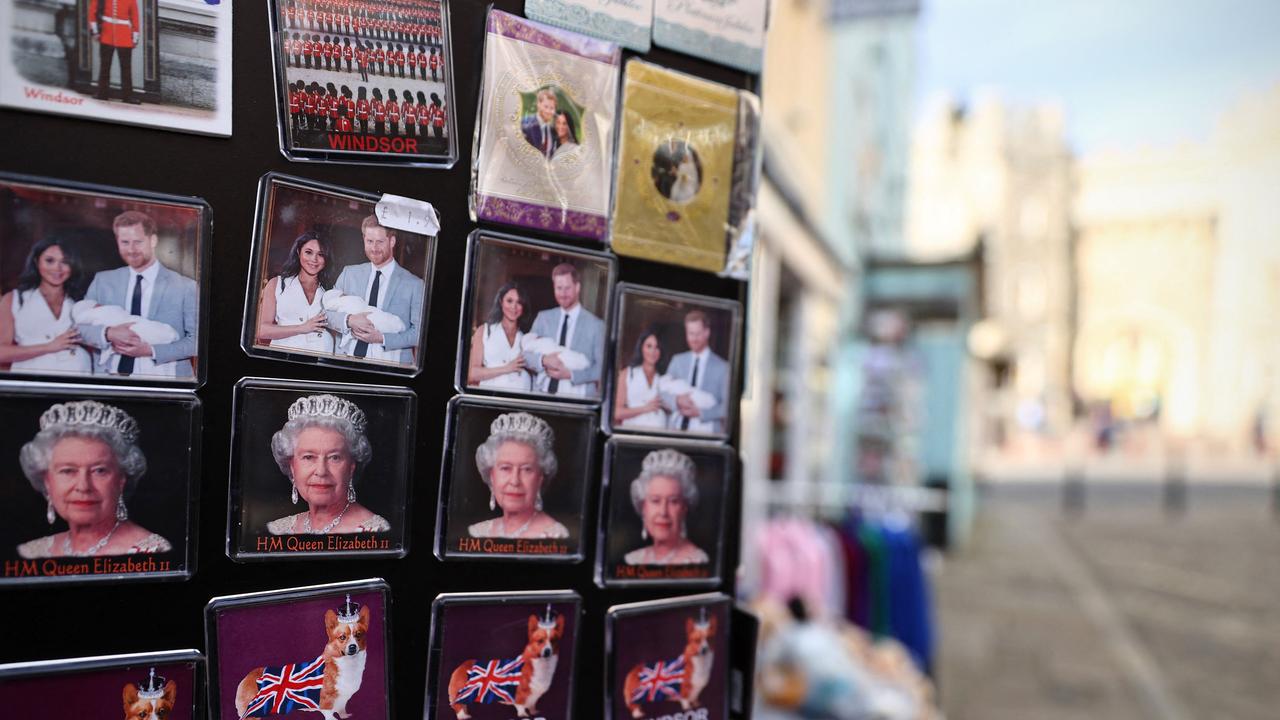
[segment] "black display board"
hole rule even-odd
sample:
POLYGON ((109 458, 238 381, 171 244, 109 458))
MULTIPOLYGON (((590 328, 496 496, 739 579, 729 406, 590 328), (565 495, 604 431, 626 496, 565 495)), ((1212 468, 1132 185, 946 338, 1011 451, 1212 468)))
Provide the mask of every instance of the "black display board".
MULTIPOLYGON (((234 22, 234 125, 232 138, 217 138, 0 109, 0 170, 205 198, 214 211, 207 384, 197 392, 205 406, 196 575, 188 582, 5 589, 1 595, 11 618, 5 643, 0 643, 0 663, 205 646, 203 606, 214 596, 374 577, 386 578, 392 589, 394 718, 421 718, 432 600, 441 592, 574 589, 583 599, 575 717, 599 717, 603 707, 601 669, 605 611, 610 605, 682 594, 670 588, 598 589, 592 579, 599 485, 593 485, 585 561, 568 566, 513 562, 439 562, 431 552, 447 402, 452 397, 467 234, 475 228, 466 212, 470 162, 487 4, 474 0, 451 0, 451 14, 459 162, 449 171, 288 162, 279 151, 266 2, 236 4, 234 22), (442 225, 430 298, 426 364, 420 376, 406 381, 379 374, 250 358, 239 347, 258 179, 272 170, 344 186, 426 199, 439 209, 442 225), (351 559, 235 564, 224 553, 233 385, 244 376, 409 386, 420 398, 411 503, 413 518, 410 554, 404 559, 351 559)), ((746 301, 746 284, 690 270, 621 257, 618 280, 746 301)), ((756 89, 756 76, 654 47, 645 57, 653 62, 741 88, 756 89)), ((729 496, 724 582, 716 588, 733 595, 733 568, 737 568, 741 485, 736 481, 729 496)), ((495 6, 522 15, 524 0, 500 0, 495 6)), ((600 245, 545 236, 541 238, 590 249, 600 245)), ((605 437, 601 434, 595 466, 600 468, 605 437)))

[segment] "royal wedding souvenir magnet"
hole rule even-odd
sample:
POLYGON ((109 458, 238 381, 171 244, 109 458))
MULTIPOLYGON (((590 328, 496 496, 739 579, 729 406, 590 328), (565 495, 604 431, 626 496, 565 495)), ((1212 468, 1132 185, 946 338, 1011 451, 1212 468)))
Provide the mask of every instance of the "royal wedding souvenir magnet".
POLYGON ((458 158, 453 91, 453 72, 447 0, 411 0, 332 2, 321 0, 272 0, 269 5, 278 100, 280 148, 290 160, 402 165, 449 168, 458 158))
POLYGON ((43 5, 0 3, 0 105, 31 111, 149 127, 223 136, 232 135, 232 2, 205 2, 192 6, 155 0, 71 0, 43 5))
POLYGON ((213 598, 206 607, 206 643, 208 650, 208 694, 210 718, 235 718, 302 717, 304 713, 316 713, 325 718, 392 719, 389 615, 390 589, 382 579, 367 580, 213 598))
POLYGON ((734 467, 734 450, 724 445, 664 439, 613 437, 605 446, 605 479, 601 502, 601 525, 597 550, 597 583, 603 586, 654 585, 715 585, 720 581, 726 507, 729 500, 734 467))
POLYGON ((487 16, 484 62, 473 164, 472 211, 474 219, 603 241, 607 227, 620 50, 617 45, 492 9, 487 16))
POLYGON ((211 225, 210 210, 203 200, 0 173, 0 375, 73 379, 83 381, 196 387, 206 375, 206 327, 211 225))
POLYGON ((514 717, 560 720, 571 720, 578 627, 581 615, 581 598, 572 591, 552 592, 522 592, 442 594, 433 602, 425 720, 508 720, 514 717))
POLYGON ((733 301, 620 282, 617 292, 611 395, 605 415, 610 433, 639 433, 728 438, 735 423, 738 402, 737 385, 741 305, 733 301))
POLYGON ((699 595, 614 606, 608 610, 606 622, 606 691, 605 720, 659 720, 663 718, 686 720, 728 720, 729 621, 730 599, 721 593, 699 595))
POLYGON ((201 717, 205 692, 205 660, 196 650, 184 650, 18 663, 0 665, 0 703, 7 717, 111 718, 123 717, 127 720, 195 720, 201 717))
POLYGON ((654 44, 752 73, 760 73, 762 69, 768 5, 768 0, 654 0, 653 37, 654 44))
POLYGON ((607 318, 611 317, 612 289, 617 263, 610 255, 477 230, 469 239, 467 262, 467 286, 460 330, 457 390, 466 393, 531 395, 559 401, 598 401, 602 398, 608 341, 607 318))
POLYGON ((241 342, 247 355, 401 375, 417 375, 423 364, 433 261, 440 220, 433 206, 426 201, 393 195, 368 193, 268 172, 259 183, 254 248, 249 275, 241 342))
POLYGON ((0 423, 7 431, 0 440, 0 519, 0 585, 29 583, 104 582, 188 578, 194 571, 194 516, 200 464, 200 402, 193 393, 176 390, 139 391, 113 387, 4 381, 0 385, 0 423))
POLYGON ((614 252, 718 273, 724 268, 730 216, 730 200, 734 177, 735 142, 738 114, 738 91, 730 87, 634 59, 627 62, 624 81, 616 182, 610 240, 614 252))
POLYGON ((583 557, 586 505, 594 472, 593 464, 597 417, 595 409, 589 406, 457 396, 449 402, 444 456, 437 519, 436 556, 443 560, 491 558, 575 562, 583 557))
POLYGON ((532 19, 608 40, 640 53, 649 52, 651 39, 654 0, 608 0, 604 3, 597 0, 525 0, 525 14, 532 19))
POLYGON ((298 559, 352 556, 404 556, 407 551, 410 479, 413 475, 416 395, 406 388, 243 378, 236 386, 228 517, 228 556, 236 560, 298 559))

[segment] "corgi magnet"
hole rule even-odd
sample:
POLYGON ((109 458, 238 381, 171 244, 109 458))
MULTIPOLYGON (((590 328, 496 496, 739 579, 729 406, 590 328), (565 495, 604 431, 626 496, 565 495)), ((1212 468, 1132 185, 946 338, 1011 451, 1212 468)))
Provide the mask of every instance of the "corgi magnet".
POLYGON ((227 555, 235 560, 300 559, 365 555, 401 557, 407 552, 409 489, 413 466, 416 395, 407 388, 244 378, 235 387, 235 418, 232 443, 227 555))
POLYGON ((615 437, 606 444, 605 459, 606 473, 600 508, 601 526, 597 552, 596 582, 602 586, 654 584, 714 585, 719 582, 725 518, 735 462, 733 449, 723 445, 672 440, 615 437))
POLYGON ((456 396, 448 407, 446 454, 443 463, 437 524, 436 554, 441 560, 495 558, 576 562, 583 558, 584 519, 589 485, 594 479, 593 463, 598 411, 589 406, 456 396))
POLYGON ((613 606, 608 610, 606 626, 606 720, 726 720, 728 716, 729 619, 730 598, 720 592, 693 596, 613 606))
POLYGON ((124 718, 128 720, 194 720, 199 717, 204 695, 204 657, 195 650, 174 651, 29 662, 0 665, 0 702, 6 717, 124 718))
POLYGON ((572 591, 457 594, 441 594, 434 603, 425 720, 510 720, 517 717, 538 720, 570 720, 577 632, 580 615, 580 597, 572 591))
POLYGON ((206 607, 206 642, 209 653, 209 701, 211 718, 293 718, 316 713, 324 720, 354 717, 370 720, 390 719, 389 587, 382 579, 370 580, 213 598, 206 607))
POLYGON ((10 430, 0 440, 0 584, 130 581, 152 579, 185 579, 194 571, 194 507, 200 464, 200 402, 193 393, 179 390, 135 390, 103 386, 0 382, 0 425, 10 430))

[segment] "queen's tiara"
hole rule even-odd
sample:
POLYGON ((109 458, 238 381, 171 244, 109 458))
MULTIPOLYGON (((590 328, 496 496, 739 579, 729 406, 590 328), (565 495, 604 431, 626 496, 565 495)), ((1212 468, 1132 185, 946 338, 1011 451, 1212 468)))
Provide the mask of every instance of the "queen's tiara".
POLYGON ((41 430, 57 427, 92 427, 110 430, 118 432, 125 442, 132 444, 137 440, 139 429, 137 422, 127 413, 115 407, 91 400, 82 400, 56 404, 47 409, 40 417, 39 424, 41 430))
POLYGON ((666 448, 649 452, 642 462, 642 474, 650 477, 660 475, 678 478, 682 477, 692 479, 696 471, 696 466, 690 457, 674 449, 666 448))
POLYGON ((156 700, 163 697, 166 680, 163 676, 157 676, 154 667, 150 669, 149 676, 145 684, 139 686, 138 697, 143 700, 156 700))
POLYGON ((553 612, 549 602, 546 607, 545 616, 538 621, 539 627, 545 629, 551 629, 555 627, 556 623, 556 616, 553 612))
POLYGON ((321 394, 301 397, 294 401, 288 410, 287 416, 290 421, 300 417, 331 417, 341 419, 349 422, 357 433, 364 433, 367 423, 366 415, 360 408, 350 401, 330 394, 321 394))
POLYGON ((491 435, 500 436, 514 436, 527 438, 549 447, 554 443, 554 432, 546 421, 534 415, 524 412, 515 412, 500 415, 491 422, 490 429, 491 435))
POLYGON ((338 621, 345 624, 353 624, 359 622, 361 606, 360 603, 352 601, 348 593, 344 603, 336 612, 338 621))

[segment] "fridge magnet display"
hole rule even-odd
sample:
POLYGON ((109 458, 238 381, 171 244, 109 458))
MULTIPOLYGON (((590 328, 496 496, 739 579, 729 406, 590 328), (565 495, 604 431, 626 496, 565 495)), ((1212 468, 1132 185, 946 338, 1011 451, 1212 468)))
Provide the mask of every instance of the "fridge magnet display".
POLYGON ((740 306, 737 302, 623 283, 618 286, 617 312, 610 426, 611 432, 667 433, 727 437, 732 427, 737 401, 733 393, 736 383, 740 326, 740 306))
POLYGON ((601 526, 598 550, 597 582, 603 586, 638 584, 716 584, 720 578, 720 560, 724 534, 724 515, 729 495, 733 450, 724 445, 614 438, 606 445, 606 481, 601 503, 601 526))
POLYGON ((436 556, 442 559, 471 558, 518 558, 573 562, 581 559, 588 485, 592 484, 596 413, 590 407, 455 396, 449 403, 446 447, 453 450, 444 456, 437 521, 436 556))
POLYGON ((609 315, 616 262, 608 255, 478 231, 470 237, 468 253, 468 284, 461 331, 458 390, 463 391, 543 395, 559 400, 599 400, 602 396, 602 377, 608 336, 605 320, 609 315))
POLYGON ((434 602, 425 718, 429 720, 509 720, 514 717, 544 720, 570 720, 580 598, 572 591, 456 594, 441 594, 434 602))
POLYGON ((497 10, 489 10, 473 165, 472 218, 603 241, 607 225, 620 49, 617 45, 532 21, 497 10))
POLYGON ((452 63, 446 0, 409 0, 334 2, 326 0, 271 0, 270 7, 277 86, 281 150, 290 160, 299 160, 450 167, 458 158, 453 105, 452 63))
POLYGON ((642 53, 650 50, 653 13, 653 0, 626 0, 622 2, 600 2, 596 0, 525 0, 525 13, 529 18, 615 42, 629 49, 642 53))
POLYGON ((0 707, 4 707, 6 716, 17 718, 109 718, 123 717, 127 720, 194 720, 201 717, 204 695, 204 659, 196 650, 185 650, 19 663, 0 665, 0 707))
POLYGON ((423 364, 427 307, 439 219, 431 204, 415 199, 367 193, 268 172, 260 181, 253 257, 249 277, 241 345, 249 355, 407 375, 417 374, 423 364))
POLYGON ((95 386, 0 382, 0 424, 8 430, 0 440, 0 462, 4 467, 0 489, 0 556, 3 560, 0 584, 50 582, 113 581, 188 577, 193 571, 194 541, 192 508, 199 466, 199 401, 193 394, 177 390, 141 392, 95 386))
POLYGON ((754 97, 727 86, 634 59, 627 62, 624 82, 616 183, 610 243, 616 253, 721 273, 725 266, 727 242, 736 235, 731 221, 741 222, 741 212, 731 217, 732 200, 742 192, 734 183, 746 178, 735 167, 740 132, 753 126, 739 127, 740 107, 754 97))
POLYGON ((390 703, 389 586, 380 579, 213 598, 206 607, 206 640, 209 656, 209 711, 213 718, 314 717, 303 713, 313 712, 324 718, 392 718, 390 703))
POLYGON ((657 45, 753 73, 760 73, 762 68, 768 0, 654 0, 653 41, 657 45))
POLYGON ((143 126, 226 136, 232 135, 232 3, 177 4, 158 0, 68 0, 64 2, 28 4, 0 3, 0 106, 143 126))
POLYGON ((196 386, 204 375, 202 323, 208 286, 210 210, 202 200, 10 175, 0 175, 0 330, 0 373, 88 378, 99 380, 196 386))
POLYGON ((730 599, 725 594, 711 593, 701 595, 612 606, 607 613, 606 632, 607 657, 605 718, 609 720, 658 720, 662 718, 679 718, 683 720, 728 720, 728 648, 730 599))
POLYGON ((406 388, 269 380, 246 377, 236 387, 228 518, 228 557, 239 560, 278 558, 295 559, 359 555, 386 555, 400 557, 406 553, 409 483, 413 469, 416 395, 406 388))

